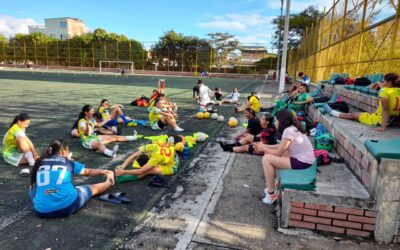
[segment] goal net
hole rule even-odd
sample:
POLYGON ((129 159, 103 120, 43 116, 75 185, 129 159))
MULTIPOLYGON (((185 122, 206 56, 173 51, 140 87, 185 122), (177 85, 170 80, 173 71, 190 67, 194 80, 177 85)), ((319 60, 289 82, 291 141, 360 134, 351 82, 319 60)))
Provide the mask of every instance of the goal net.
POLYGON ((99 63, 99 71, 100 73, 107 72, 120 73, 124 72, 126 74, 134 74, 135 67, 134 66, 134 62, 130 61, 104 61, 100 60, 99 63))

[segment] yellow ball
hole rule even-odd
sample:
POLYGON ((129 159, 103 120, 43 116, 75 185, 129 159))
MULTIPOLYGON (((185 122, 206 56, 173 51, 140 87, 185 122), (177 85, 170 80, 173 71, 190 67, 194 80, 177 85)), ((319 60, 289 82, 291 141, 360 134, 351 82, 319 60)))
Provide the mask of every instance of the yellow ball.
POLYGON ((203 115, 205 119, 209 119, 211 115, 209 112, 205 112, 203 115))
POLYGON ((236 118, 232 117, 228 120, 228 125, 231 127, 236 127, 238 124, 238 120, 236 118))
POLYGON ((179 143, 176 143, 174 147, 175 149, 175 151, 179 152, 183 152, 184 148, 184 144, 181 142, 177 142, 179 143))
POLYGON ((202 112, 198 112, 197 115, 198 120, 199 119, 203 119, 204 118, 204 114, 202 112))

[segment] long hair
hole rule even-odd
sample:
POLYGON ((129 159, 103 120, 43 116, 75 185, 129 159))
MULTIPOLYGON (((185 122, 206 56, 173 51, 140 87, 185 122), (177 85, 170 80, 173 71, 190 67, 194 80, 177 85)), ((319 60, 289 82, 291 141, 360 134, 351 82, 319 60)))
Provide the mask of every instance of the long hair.
POLYGON ((110 101, 107 99, 102 99, 98 108, 98 112, 102 106, 105 102, 110 101))
POLYGON ((38 160, 36 160, 35 164, 33 167, 31 175, 31 186, 35 185, 37 172, 40 167, 42 164, 43 159, 47 158, 52 156, 59 155, 62 151, 63 150, 68 148, 68 145, 66 141, 62 139, 58 139, 51 141, 44 153, 41 156, 38 160))
POLYGON ((256 117, 256 114, 254 110, 250 108, 246 108, 245 111, 246 111, 252 115, 252 117, 256 117))
POLYGON ((31 120, 30 116, 26 113, 20 113, 20 114, 15 116, 9 127, 9 129, 15 124, 19 121, 22 121, 31 120))
POLYGON ((277 128, 279 132, 283 133, 284 130, 289 127, 293 125, 294 126, 298 129, 297 130, 304 134, 306 133, 306 132, 301 125, 297 120, 293 114, 287 109, 280 109, 275 115, 276 118, 279 122, 279 127, 277 128))
POLYGON ((400 78, 398 74, 394 73, 389 73, 383 76, 384 80, 388 81, 389 82, 390 82, 392 87, 396 87, 396 88, 400 87, 400 78))
POLYGON ((262 116, 268 123, 267 127, 269 128, 273 128, 275 126, 274 123, 274 118, 271 113, 267 112, 265 113, 263 113, 262 116))
POLYGON ((85 118, 85 113, 89 111, 93 108, 92 105, 87 104, 83 106, 81 112, 79 114, 77 121, 78 121, 83 118, 85 118))

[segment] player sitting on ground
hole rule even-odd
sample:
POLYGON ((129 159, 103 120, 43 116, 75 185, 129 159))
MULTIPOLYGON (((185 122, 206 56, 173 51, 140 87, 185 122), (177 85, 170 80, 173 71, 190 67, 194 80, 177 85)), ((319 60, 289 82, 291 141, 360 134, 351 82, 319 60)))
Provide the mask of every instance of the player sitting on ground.
POLYGON ((14 118, 9 127, 4 137, 3 142, 3 148, 2 152, 3 158, 6 162, 14 166, 23 165, 27 164, 31 167, 35 164, 35 160, 39 157, 32 142, 27 136, 24 130, 29 127, 31 120, 30 116, 25 113, 21 113, 14 118))
MULTIPOLYGON (((221 147, 226 151, 234 152, 239 153, 247 152, 251 154, 261 155, 265 152, 255 151, 254 143, 259 142, 270 145, 276 144, 276 129, 273 123, 273 116, 269 113, 263 113, 263 114, 260 120, 260 124, 262 129, 260 134, 253 136, 252 134, 248 134, 247 136, 242 138, 238 143, 228 144, 222 144, 221 142, 221 147), (239 147, 239 142, 241 144, 239 147)), ((250 119, 249 122, 250 125, 250 119)))
POLYGON ((235 88, 237 87, 233 88, 233 90, 226 98, 222 100, 221 104, 228 103, 240 105, 240 93, 239 93, 237 88, 235 88))
POLYGON ((124 115, 122 110, 123 106, 119 104, 117 104, 112 106, 111 107, 108 99, 103 99, 100 104, 99 109, 98 107, 98 112, 100 112, 104 120, 109 119, 109 121, 105 124, 108 126, 112 126, 120 124, 125 124, 129 126, 133 125, 137 125, 136 124, 131 118, 124 115))
POLYGON ((222 94, 223 96, 222 92, 222 89, 220 88, 215 88, 214 94, 215 100, 216 101, 222 101, 222 94))
POLYGON ((78 129, 81 139, 83 147, 89 149, 97 150, 102 153, 110 157, 116 157, 116 154, 119 148, 116 144, 111 151, 103 145, 112 142, 132 141, 137 140, 136 131, 134 131, 134 136, 128 136, 106 135, 97 135, 93 132, 95 127, 101 127, 106 124, 107 120, 106 120, 99 124, 95 122, 93 118, 94 110, 91 105, 84 105, 78 119, 78 129))
POLYGON ((395 117, 400 115, 400 79, 398 74, 394 73, 389 73, 384 76, 384 82, 379 84, 382 89, 379 94, 379 100, 378 107, 375 113, 362 112, 348 113, 343 113, 332 109, 329 105, 325 104, 323 107, 327 113, 333 116, 338 117, 343 119, 356 120, 364 124, 375 126, 381 126, 375 130, 383 132, 385 131, 388 125, 389 120, 391 116, 395 117))
POLYGON ((256 92, 251 92, 251 94, 248 98, 248 102, 242 106, 241 107, 237 107, 235 108, 235 112, 242 112, 248 108, 251 108, 256 113, 258 113, 260 111, 261 107, 260 100, 258 96, 257 97, 256 92))
MULTIPOLYGON (((110 126, 104 125, 101 127, 95 127, 95 131, 94 129, 95 134, 100 135, 113 135, 120 134, 120 132, 117 126, 110 126)), ((80 138, 80 135, 78 129, 78 123, 79 119, 76 119, 76 120, 73 125, 70 132, 72 137, 80 138)), ((93 115, 93 117, 95 120, 97 124, 101 124, 104 121, 101 114, 99 112, 95 112, 93 115)))
POLYGON ((163 130, 167 125, 171 126, 176 132, 185 131, 177 125, 176 120, 176 116, 178 115, 172 111, 167 110, 164 106, 163 108, 162 100, 161 102, 160 99, 156 100, 155 107, 151 108, 149 115, 149 121, 150 125, 153 130, 163 130))
POLYGON ((164 143, 160 143, 148 144, 140 147, 138 151, 134 153, 127 158, 122 165, 118 166, 115 171, 116 177, 116 182, 122 182, 136 180, 140 179, 148 175, 156 175, 161 173, 164 176, 172 175, 176 173, 178 169, 179 165, 179 158, 176 152, 182 152, 184 147, 183 142, 175 143, 175 146, 170 146, 164 143), (135 164, 135 160, 139 159, 141 157, 140 161, 142 161, 140 165, 135 164), (126 169, 129 164, 132 164, 132 168, 126 169), (149 157, 144 157, 145 159, 143 163, 143 153, 149 157))
POLYGON ((68 158, 69 153, 69 149, 66 141, 62 140, 55 140, 50 143, 45 152, 37 161, 32 171, 31 180, 31 188, 30 193, 33 203, 35 214, 41 218, 55 218, 68 216, 75 213, 85 205, 91 197, 102 193, 114 184, 114 176, 112 171, 106 170, 89 169, 84 167, 84 165, 68 158), (75 187, 72 182, 72 174, 78 174, 86 176, 104 175, 106 179, 103 183, 79 186, 75 187))
POLYGON ((220 146, 222 147, 224 151, 231 151, 232 153, 232 148, 250 144, 253 142, 255 137, 260 134, 261 130, 260 120, 256 117, 255 113, 251 108, 247 108, 244 112, 245 117, 248 119, 248 124, 246 129, 240 132, 233 137, 236 141, 236 142, 232 144, 225 144, 221 142, 220 141, 220 146))

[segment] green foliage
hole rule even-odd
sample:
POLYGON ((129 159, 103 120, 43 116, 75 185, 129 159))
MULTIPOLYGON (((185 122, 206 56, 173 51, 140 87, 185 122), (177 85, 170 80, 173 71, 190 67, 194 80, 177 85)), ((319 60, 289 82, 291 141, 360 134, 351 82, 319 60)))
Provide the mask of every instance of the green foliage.
MULTIPOLYGON (((234 39, 234 35, 232 35, 228 33, 222 33, 218 32, 216 33, 212 33, 206 34, 210 37, 209 41, 211 45, 212 45, 216 52, 216 56, 217 60, 216 61, 217 67, 221 67, 227 59, 231 53, 232 52, 239 48, 240 44, 238 40, 234 39)), ((233 55, 229 57, 236 57, 233 55)))
MULTIPOLYGON (((299 46, 304 36, 307 27, 311 28, 312 23, 316 24, 317 20, 322 17, 322 13, 314 6, 310 6, 306 8, 306 9, 299 13, 290 15, 289 20, 289 25, 288 48, 291 49, 297 49, 299 46)), ((277 47, 278 45, 279 34, 283 40, 284 18, 278 17, 274 18, 272 22, 275 27, 275 33, 273 39, 274 39, 273 44, 277 47)))
POLYGON ((6 43, 7 41, 7 39, 4 35, 0 34, 0 43, 6 43))
POLYGON ((258 71, 264 73, 271 69, 276 69, 277 59, 276 55, 275 57, 272 57, 264 58, 256 62, 255 65, 258 71))

